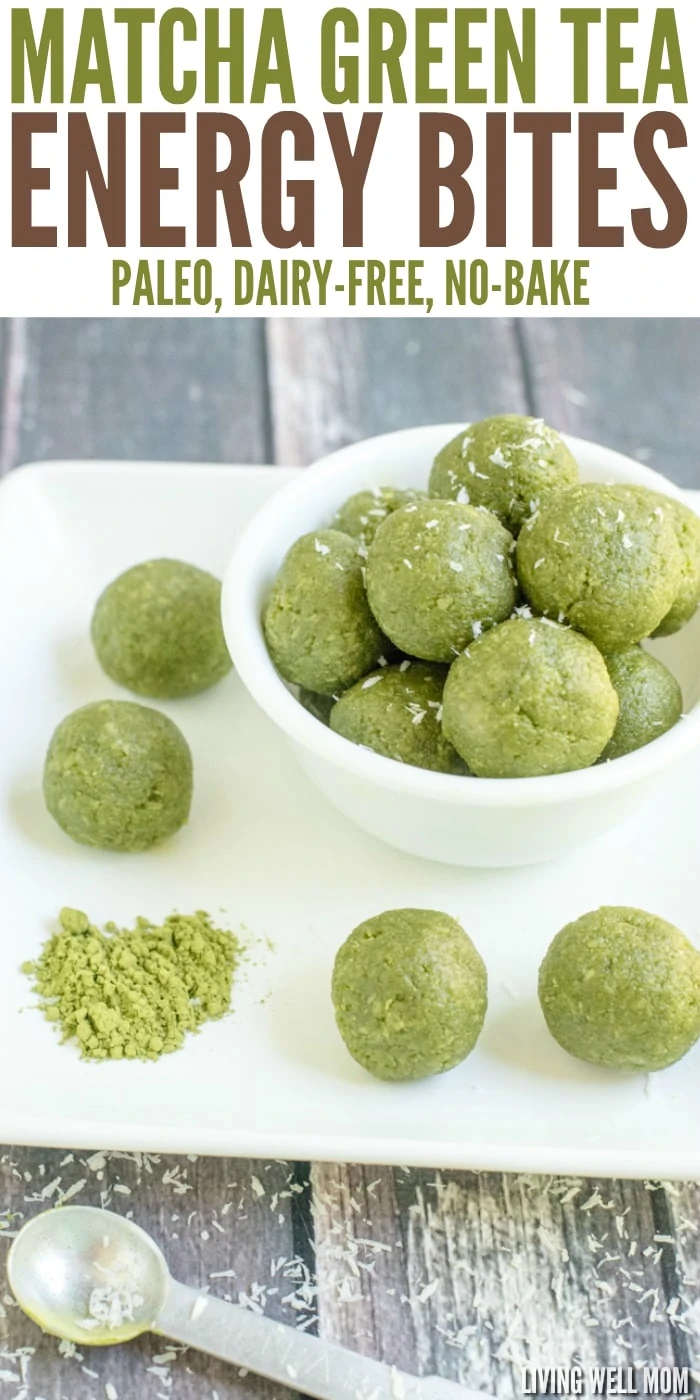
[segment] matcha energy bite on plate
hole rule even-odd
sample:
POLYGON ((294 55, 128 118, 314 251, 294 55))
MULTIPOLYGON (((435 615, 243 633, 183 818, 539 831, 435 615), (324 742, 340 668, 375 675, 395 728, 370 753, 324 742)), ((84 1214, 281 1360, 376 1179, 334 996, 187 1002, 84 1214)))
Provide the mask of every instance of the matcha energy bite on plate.
POLYGON ((409 489, 404 490, 391 487, 378 487, 355 493, 345 502, 336 513, 331 523, 331 528, 341 531, 357 539, 363 547, 368 548, 382 522, 397 509, 426 497, 427 493, 409 489))
POLYGON ((386 641, 369 607, 365 593, 363 565, 356 540, 336 530, 328 529, 309 533, 296 541, 286 555, 273 585, 264 613, 263 622, 265 637, 272 659, 283 678, 320 695, 333 695, 347 687, 377 664, 386 647, 386 641))
POLYGON ((651 635, 667 615, 678 594, 681 578, 681 555, 674 528, 645 493, 632 492, 624 486, 588 483, 553 494, 524 526, 517 543, 517 565, 519 581, 535 610, 563 622, 567 620, 605 652, 629 645, 651 635))
POLYGON ((414 1080, 442 1073, 458 1065, 473 1050, 482 1029, 487 1007, 487 972, 482 958, 461 925, 447 914, 425 909, 400 909, 373 916, 355 928, 337 953, 332 978, 332 996, 338 1029, 352 1057, 375 1077, 387 1080, 414 1080))
POLYGON ((585 637, 545 619, 519 617, 504 623, 475 641, 452 666, 444 689, 443 730, 475 775, 493 778, 521 778, 568 772, 592 765, 613 735, 620 705, 601 654, 585 637))
POLYGON ((512 537, 492 514, 458 502, 432 500, 406 506, 390 515, 380 527, 368 552, 366 578, 368 602, 382 629, 397 647, 414 657, 433 662, 449 662, 481 631, 508 617, 515 603, 516 587, 511 563, 512 537))
POLYGON ((574 484, 578 479, 578 467, 573 455, 559 434, 540 419, 513 414, 503 414, 471 424, 442 448, 435 458, 430 477, 430 495, 484 506, 494 512, 513 534, 517 534, 523 523, 552 492, 574 484))
POLYGON ((548 950, 539 972, 539 999, 549 1030, 561 1046, 571 1054, 591 1063, 624 1070, 649 1072, 666 1068, 686 1054, 700 1037, 700 953, 677 928, 660 918, 633 907, 604 907, 580 917, 557 933, 548 950))
POLYGON ((144 851, 173 835, 188 820, 193 786, 192 760, 188 745, 178 727, 163 713, 130 701, 103 701, 86 705, 70 713, 57 727, 51 740, 44 765, 43 788, 47 809, 59 826, 77 843, 104 849, 128 852, 144 851))
POLYGON ((648 491, 644 488, 635 488, 653 499, 655 511, 661 511, 668 520, 675 533, 681 556, 681 571, 679 587, 672 606, 654 632, 653 636, 666 636, 677 632, 691 620, 700 605, 700 517, 688 506, 674 498, 648 491))
POLYGON ((605 660, 609 675, 619 700, 619 715, 614 732, 601 757, 601 761, 614 759, 641 748, 672 728, 682 716, 682 692, 677 680, 664 664, 637 645, 606 656, 605 660))
POLYGON ((193 695, 212 686, 232 668, 222 629, 220 613, 221 583, 211 574, 184 562, 168 559, 155 559, 130 568, 111 583, 99 597, 92 619, 92 639, 98 659, 107 675, 121 685, 142 696, 163 699, 193 695))
POLYGON ((345 738, 395 760, 439 772, 464 773, 466 767, 442 730, 442 698, 447 673, 444 668, 406 659, 400 663, 375 670, 344 693, 330 711, 331 729, 345 738))

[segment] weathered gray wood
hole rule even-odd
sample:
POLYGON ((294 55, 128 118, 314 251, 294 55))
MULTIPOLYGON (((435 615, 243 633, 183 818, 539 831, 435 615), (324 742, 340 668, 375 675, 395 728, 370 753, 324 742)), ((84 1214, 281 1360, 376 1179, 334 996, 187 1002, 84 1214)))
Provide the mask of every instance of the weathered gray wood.
MULTIPOLYGON (((298 1292, 304 1271, 295 1260, 294 1205, 298 1193, 292 1165, 283 1163, 111 1153, 77 1153, 9 1148, 0 1154, 0 1223, 12 1231, 29 1215, 56 1204, 66 1192, 74 1203, 111 1207, 123 1214, 128 1213, 154 1235, 166 1255, 174 1275, 197 1287, 208 1287, 216 1295, 243 1302, 285 1322, 298 1321, 309 1315, 298 1292)), ((163 1394, 178 1400, 284 1400, 293 1394, 261 1381, 243 1377, 232 1368, 191 1351, 184 1354, 153 1336, 116 1349, 80 1348, 81 1356, 61 1355, 57 1341, 44 1336, 13 1306, 3 1274, 9 1242, 0 1228, 0 1395, 23 1395, 21 1378, 25 1367, 27 1399, 60 1400, 103 1400, 109 1383, 120 1400, 155 1400, 163 1394), (11 1373, 20 1378, 16 1391, 8 1380, 11 1373)))
POLYGON ((271 405, 276 461, 288 464, 303 464, 362 437, 430 422, 461 420, 525 404, 519 349, 513 327, 505 321, 482 322, 435 320, 300 320, 278 319, 267 322, 271 405))
POLYGON ((535 409, 558 427, 626 452, 684 485, 700 487, 700 395, 697 388, 700 359, 700 321, 689 319, 647 320, 545 319, 520 322, 522 339, 530 365, 530 377, 535 409))
POLYGON ((31 459, 108 457, 138 459, 249 462, 269 460, 264 327, 254 320, 33 320, 12 329, 11 351, 6 383, 14 382, 14 410, 20 421, 10 423, 7 434, 6 467, 31 459))
POLYGON ((319 1325, 322 1334, 342 1345, 351 1345, 364 1354, 377 1355, 411 1372, 418 1369, 414 1322, 404 1300, 407 1294, 403 1236, 394 1174, 391 1169, 317 1164, 312 1168, 313 1210, 316 1238, 319 1325))
POLYGON ((521 1394, 521 1366, 527 1365, 684 1365, 679 1325, 669 1314, 662 1252, 670 1247, 659 1229, 656 1201, 662 1192, 634 1183, 342 1167, 315 1166, 312 1175, 318 1243, 319 1313, 323 1333, 410 1369, 438 1373, 502 1395, 521 1394))
MULTIPOLYGON (((371 1168, 315 1166, 312 1176, 318 1241, 319 1311, 323 1333, 410 1369, 442 1374, 500 1395, 519 1395, 523 1365, 685 1365, 697 1354, 697 1317, 687 1317, 698 1283, 696 1258, 685 1266, 685 1294, 672 1286, 664 1253, 676 1250, 670 1234, 659 1226, 658 1200, 664 1193, 637 1183, 430 1172, 405 1172, 371 1168), (669 1303, 676 1295, 680 1300, 678 1318, 669 1303)), ((683 1218, 684 1241, 693 1234, 692 1214, 683 1218)), ((683 1200, 685 1188, 674 1188, 672 1199, 683 1200)))
POLYGON ((0 478, 15 465, 17 442, 21 417, 21 404, 25 364, 26 321, 0 318, 0 478))
POLYGON ((645 1187, 633 1183, 504 1176, 422 1173, 399 1189, 399 1203, 409 1223, 409 1257, 421 1261, 424 1279, 437 1276, 440 1282, 419 1332, 419 1355, 424 1364, 506 1395, 521 1391, 521 1368, 525 1363, 629 1366, 644 1363, 673 1364, 672 1340, 661 1293, 654 1309, 646 1290, 658 1288, 661 1280, 644 1252, 652 1243, 656 1223, 645 1187), (459 1348, 460 1329, 470 1329, 459 1348))
POLYGON ((700 1347, 698 1343, 700 1332, 700 1183, 667 1183, 663 1199, 663 1213, 658 1219, 657 1248, 661 1251, 666 1280, 666 1292, 669 1297, 668 1310, 674 1327, 677 1364, 691 1368, 697 1391, 700 1386, 700 1347))

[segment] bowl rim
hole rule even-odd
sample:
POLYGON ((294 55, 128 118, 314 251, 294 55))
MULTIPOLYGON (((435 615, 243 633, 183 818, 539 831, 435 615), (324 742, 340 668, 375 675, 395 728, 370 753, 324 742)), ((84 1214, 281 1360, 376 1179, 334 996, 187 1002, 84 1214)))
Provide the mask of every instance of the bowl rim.
MULTIPOLYGON (((447 441, 470 425, 463 422, 455 424, 430 424, 366 438, 323 457, 304 470, 263 505, 240 536, 226 568, 222 590, 222 616, 225 635, 236 671, 255 701, 289 739, 313 755, 353 777, 399 795, 455 806, 517 808, 546 806, 595 798, 641 782, 669 767, 700 742, 700 699, 671 730, 638 750, 604 764, 560 774, 519 778, 487 778, 439 773, 401 763, 346 740, 318 720, 301 705, 274 668, 265 643, 256 598, 260 580, 259 556, 293 505, 310 497, 341 469, 355 470, 378 449, 389 444, 398 447, 405 438, 447 441)), ((627 456, 589 440, 562 433, 571 450, 602 456, 623 483, 632 480, 683 502, 684 492, 661 474, 627 456)))

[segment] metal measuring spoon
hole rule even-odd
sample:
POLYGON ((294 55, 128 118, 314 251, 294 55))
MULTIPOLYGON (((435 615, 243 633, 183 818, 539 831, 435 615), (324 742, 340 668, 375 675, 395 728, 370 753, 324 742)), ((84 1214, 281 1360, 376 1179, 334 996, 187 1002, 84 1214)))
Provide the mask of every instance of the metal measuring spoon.
POLYGON ((19 1306, 47 1332, 82 1345, 114 1345, 150 1331, 215 1356, 321 1400, 489 1400, 455 1383, 438 1377, 419 1378, 181 1284, 171 1278, 164 1256, 150 1236, 135 1223, 111 1212, 92 1207, 68 1206, 42 1213, 25 1224, 14 1239, 8 1258, 8 1280, 19 1306))

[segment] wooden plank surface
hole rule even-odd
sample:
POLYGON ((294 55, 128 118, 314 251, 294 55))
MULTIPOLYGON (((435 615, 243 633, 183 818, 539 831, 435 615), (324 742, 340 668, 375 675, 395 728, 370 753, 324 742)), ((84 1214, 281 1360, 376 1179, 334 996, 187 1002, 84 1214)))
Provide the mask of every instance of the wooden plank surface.
POLYGON ((630 455, 688 487, 700 487, 700 395, 698 391, 700 356, 700 320, 588 320, 525 321, 519 325, 528 369, 529 387, 534 409, 560 429, 601 442, 630 455))
POLYGON ((524 383, 518 342, 512 324, 504 321, 477 322, 390 320, 379 322, 370 319, 310 321, 279 319, 267 322, 271 412, 276 461, 304 465, 322 455, 359 438, 428 422, 448 422, 503 411, 524 404, 524 383))
POLYGON ((22 461, 64 457, 251 462, 269 460, 271 447, 268 424, 264 326, 253 320, 202 321, 90 320, 75 318, 10 323, 6 369, 10 414, 5 455, 6 470, 22 461))
MULTIPOLYGON (((53 1152, 5 1148, 0 1157, 0 1210, 11 1232, 29 1215, 67 1198, 77 1203, 107 1207, 129 1215, 150 1230, 165 1252, 174 1274, 187 1282, 286 1322, 308 1315, 291 1307, 304 1276, 295 1253, 295 1168, 287 1163, 165 1157, 148 1154, 53 1152)), ((26 1376, 27 1399, 60 1400, 104 1400, 108 1384, 121 1400, 154 1400, 165 1395, 174 1400, 218 1396, 221 1400, 280 1400, 289 1393, 257 1380, 252 1381, 211 1358, 169 1346, 163 1339, 149 1337, 113 1350, 84 1347, 75 1352, 42 1335, 13 1304, 6 1285, 0 1291, 0 1394, 22 1395, 22 1377, 26 1376), (8 1377, 17 1376, 16 1391, 8 1377)))
MULTIPOLYGON (((0 1149, 0 1252, 23 1216, 75 1188, 75 1199, 126 1210, 157 1235, 179 1277, 408 1368, 441 1373, 505 1397, 521 1395, 520 1364, 654 1363, 699 1366, 700 1271, 699 1188, 393 1169, 36 1151, 15 1147, 0 1149)), ((279 321, 269 323, 164 321, 11 323, 0 328, 0 467, 6 471, 27 458, 58 456, 143 457, 304 463, 357 437, 425 421, 459 420, 507 409, 542 413, 558 426, 617 445, 686 483, 699 485, 697 368, 700 333, 695 322, 279 321)), ((81 1358, 67 1356, 20 1316, 0 1281, 0 1394, 27 1400, 103 1400, 106 1395, 147 1400, 283 1400, 287 1393, 191 1353, 175 1356, 155 1338, 109 1353, 85 1349, 81 1358)))

